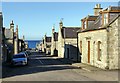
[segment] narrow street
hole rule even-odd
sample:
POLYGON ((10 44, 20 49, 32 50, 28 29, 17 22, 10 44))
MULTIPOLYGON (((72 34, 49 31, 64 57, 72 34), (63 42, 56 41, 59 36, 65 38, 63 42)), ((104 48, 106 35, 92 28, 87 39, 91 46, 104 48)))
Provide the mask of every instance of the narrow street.
POLYGON ((13 67, 3 64, 2 73, 2 81, 117 81, 118 79, 118 74, 117 72, 115 73, 108 71, 109 72, 103 71, 98 71, 90 72, 79 68, 73 65, 71 65, 71 62, 69 60, 56 57, 54 57, 47 55, 41 54, 37 52, 32 52, 32 54, 30 56, 29 64, 26 66, 19 66, 13 67), (108 73, 112 74, 114 76, 107 76, 109 75, 108 73))
MULTIPOLYGON (((89 78, 81 75, 79 74, 75 71, 73 71, 78 69, 79 68, 70 65, 61 61, 62 60, 55 58, 57 57, 45 56, 41 55, 37 53, 33 53, 30 57, 29 64, 26 66, 21 66, 13 67, 3 66, 3 79, 1 80, 6 81, 86 81, 91 80, 91 81, 93 80, 89 78)), ((82 72, 86 72, 87 71, 81 70, 82 72)))

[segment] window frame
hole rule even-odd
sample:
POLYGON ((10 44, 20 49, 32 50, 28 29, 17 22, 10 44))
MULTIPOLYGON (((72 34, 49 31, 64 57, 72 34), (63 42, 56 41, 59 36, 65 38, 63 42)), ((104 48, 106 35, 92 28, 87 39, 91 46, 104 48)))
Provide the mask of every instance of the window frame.
POLYGON ((98 55, 97 60, 100 61, 101 61, 102 52, 101 47, 101 41, 98 41, 98 55))

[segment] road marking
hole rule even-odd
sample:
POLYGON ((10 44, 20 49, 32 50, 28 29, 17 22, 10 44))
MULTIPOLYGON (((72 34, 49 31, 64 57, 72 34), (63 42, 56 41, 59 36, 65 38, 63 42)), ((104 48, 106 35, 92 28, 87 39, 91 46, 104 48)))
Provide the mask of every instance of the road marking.
POLYGON ((43 62, 41 60, 37 60, 42 64, 43 66, 43 62))

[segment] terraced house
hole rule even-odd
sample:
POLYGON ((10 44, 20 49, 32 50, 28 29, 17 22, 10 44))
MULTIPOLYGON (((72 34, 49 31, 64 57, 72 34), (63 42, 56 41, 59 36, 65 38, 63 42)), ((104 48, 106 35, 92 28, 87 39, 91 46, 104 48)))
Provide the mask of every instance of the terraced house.
MULTIPOLYGON (((16 30, 14 33, 14 25, 13 20, 10 24, 10 28, 4 28, 3 32, 5 36, 5 44, 7 47, 7 53, 6 51, 7 55, 7 61, 10 61, 13 55, 13 54, 17 54, 22 51, 25 51, 23 50, 24 48, 23 44, 24 46, 24 41, 19 39, 19 36, 18 31, 19 33, 18 29, 18 25, 16 25, 16 30), (22 44, 22 48, 21 46, 22 44), (21 43, 21 41, 22 41, 22 42, 21 43)), ((3 51, 5 51, 4 49, 3 51)))
POLYGON ((1 11, 0 13, 0 49, 1 47, 0 51, 1 57, 2 62, 8 61, 8 56, 10 53, 9 52, 9 48, 6 42, 7 42, 5 35, 5 27, 3 27, 3 15, 1 11))
MULTIPOLYGON (((0 55, 2 55, 2 32, 3 28, 2 30, 3 26, 3 19, 2 12, 0 12, 0 55)), ((1 61, 2 59, 3 58, 0 59, 1 61)))
POLYGON ((97 4, 94 9, 94 15, 89 15, 81 20, 82 24, 82 30, 78 32, 78 43, 79 51, 83 54, 81 55, 82 61, 82 63, 84 63, 98 67, 104 69, 119 69, 118 63, 120 58, 120 43, 119 45, 120 39, 120 34, 119 36, 120 30, 120 7, 116 6, 110 6, 107 8, 102 10, 101 5, 99 4, 97 4))
POLYGON ((51 55, 58 55, 58 32, 55 32, 55 28, 53 26, 52 32, 51 45, 51 55))
POLYGON ((51 52, 51 37, 46 36, 46 33, 45 35, 42 42, 42 51, 47 54, 50 54, 51 52))
POLYGON ((63 26, 63 22, 61 21, 59 24, 58 40, 58 56, 62 58, 68 58, 74 61, 77 61, 78 58, 77 53, 77 31, 78 31, 80 27, 67 27, 63 26))

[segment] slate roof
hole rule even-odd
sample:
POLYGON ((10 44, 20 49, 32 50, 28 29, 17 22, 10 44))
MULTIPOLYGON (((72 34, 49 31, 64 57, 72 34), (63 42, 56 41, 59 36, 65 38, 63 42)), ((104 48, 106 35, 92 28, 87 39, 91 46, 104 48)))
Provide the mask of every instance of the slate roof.
POLYGON ((98 16, 90 15, 87 16, 81 20, 88 19, 97 19, 98 16))
POLYGON ((89 15, 88 14, 87 19, 97 19, 98 16, 89 15))
POLYGON ((51 42, 51 37, 46 37, 46 42, 51 42))
POLYGON ((77 31, 81 28, 79 27, 63 27, 61 31, 63 39, 64 38, 77 38, 77 31))
POLYGON ((120 10, 120 6, 113 6, 112 5, 111 10, 120 10))
POLYGON ((100 27, 100 20, 98 20, 98 21, 95 25, 95 21, 94 23, 90 25, 90 27, 84 30, 83 30, 79 32, 84 32, 89 31, 102 29, 107 28, 105 27, 111 24, 111 23, 117 19, 120 15, 118 14, 116 15, 114 15, 113 19, 110 20, 108 24, 107 24, 102 27, 100 27))
POLYGON ((55 32, 54 35, 54 41, 58 41, 58 32, 55 32))
MULTIPOLYGON (((113 22, 113 19, 114 21, 116 17, 120 16, 119 14, 115 14, 111 16, 109 20, 110 20, 108 24, 107 24, 102 27, 101 26, 101 22, 100 21, 102 20, 100 14, 95 21, 96 22, 93 22, 90 26, 89 24, 88 28, 80 31, 78 32, 84 32, 89 31, 102 29, 107 28, 104 26, 111 24, 109 23, 113 22)), ((111 10, 117 10, 115 9, 119 10, 118 9, 120 10, 120 7, 111 7, 110 6, 111 10)), ((107 9, 106 8, 106 10, 107 10, 107 9)))
POLYGON ((120 6, 110 6, 104 10, 102 11, 110 10, 111 11, 116 10, 120 10, 120 6))

